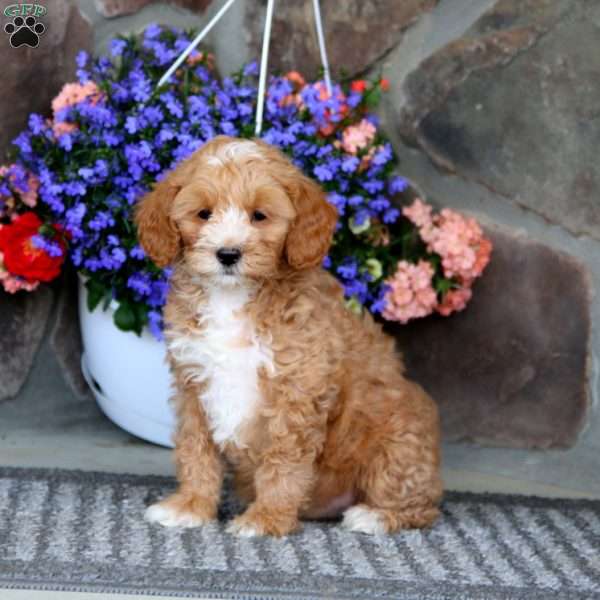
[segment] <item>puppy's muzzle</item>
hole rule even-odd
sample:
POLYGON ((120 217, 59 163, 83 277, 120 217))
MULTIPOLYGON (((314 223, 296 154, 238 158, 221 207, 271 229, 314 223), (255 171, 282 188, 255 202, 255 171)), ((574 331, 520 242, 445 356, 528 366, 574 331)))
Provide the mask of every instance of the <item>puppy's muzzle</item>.
POLYGON ((229 267, 235 265, 240 259, 242 254, 240 250, 236 248, 220 248, 216 253, 217 258, 222 265, 229 267))

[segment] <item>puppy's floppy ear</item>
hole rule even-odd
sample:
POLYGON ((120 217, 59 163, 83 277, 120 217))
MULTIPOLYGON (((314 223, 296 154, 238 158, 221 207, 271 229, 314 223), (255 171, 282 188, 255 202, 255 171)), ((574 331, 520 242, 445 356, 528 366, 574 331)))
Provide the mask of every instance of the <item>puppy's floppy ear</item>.
POLYGON ((165 267, 173 261, 179 252, 181 244, 181 239, 178 229, 169 215, 170 208, 175 197, 181 188, 174 180, 172 173, 156 184, 153 190, 147 194, 138 202, 135 212, 135 220, 137 227, 139 242, 146 253, 158 267, 165 267))
POLYGON ((324 192, 318 184, 304 175, 297 175, 295 179, 291 196, 297 215, 287 236, 285 247, 285 255, 290 266, 297 269, 303 269, 319 265, 325 257, 330 246, 337 219, 337 211, 327 200, 324 192))

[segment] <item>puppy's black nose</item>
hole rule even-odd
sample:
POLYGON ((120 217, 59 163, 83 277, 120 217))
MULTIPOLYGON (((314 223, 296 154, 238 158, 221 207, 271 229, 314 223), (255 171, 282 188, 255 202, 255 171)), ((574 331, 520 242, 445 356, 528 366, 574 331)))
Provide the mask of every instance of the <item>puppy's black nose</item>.
POLYGON ((221 248, 215 253, 220 263, 226 266, 231 266, 238 262, 241 257, 241 251, 236 248, 221 248))

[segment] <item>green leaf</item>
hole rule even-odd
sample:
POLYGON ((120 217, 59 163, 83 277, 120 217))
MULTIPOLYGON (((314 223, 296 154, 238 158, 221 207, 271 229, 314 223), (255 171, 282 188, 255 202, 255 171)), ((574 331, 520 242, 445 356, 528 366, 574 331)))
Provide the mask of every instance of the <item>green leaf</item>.
POLYGON ((87 307, 90 312, 93 312, 99 304, 107 292, 107 291, 103 284, 93 279, 89 279, 85 284, 88 293, 87 298, 87 307))
POLYGON ((140 335, 144 326, 145 326, 148 321, 147 310, 148 310, 145 304, 141 303, 135 303, 133 306, 134 311, 136 316, 137 326, 136 332, 140 335))
POLYGON ((117 327, 123 331, 137 331, 137 323, 136 314, 131 304, 127 301, 122 301, 114 314, 114 321, 117 327))

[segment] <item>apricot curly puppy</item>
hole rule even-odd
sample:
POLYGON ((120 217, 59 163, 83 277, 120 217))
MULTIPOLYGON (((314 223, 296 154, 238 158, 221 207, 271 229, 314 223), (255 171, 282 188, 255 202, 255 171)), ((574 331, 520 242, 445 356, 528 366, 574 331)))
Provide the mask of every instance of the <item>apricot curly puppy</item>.
POLYGON ((318 185, 302 174, 282 153, 262 142, 219 137, 205 145, 158 184, 139 204, 136 217, 141 245, 158 266, 173 264, 172 286, 164 314, 169 359, 175 383, 174 401, 178 415, 175 456, 180 489, 169 498, 148 508, 146 519, 168 526, 198 526, 216 517, 225 460, 234 469, 237 492, 250 505, 229 525, 229 531, 243 536, 288 534, 298 528, 300 519, 329 518, 343 513, 342 525, 350 530, 374 534, 430 525, 437 516, 441 494, 438 414, 434 403, 418 385, 404 378, 402 361, 394 350, 394 343, 366 313, 359 317, 345 309, 340 284, 320 266, 331 242, 337 215, 318 185))

